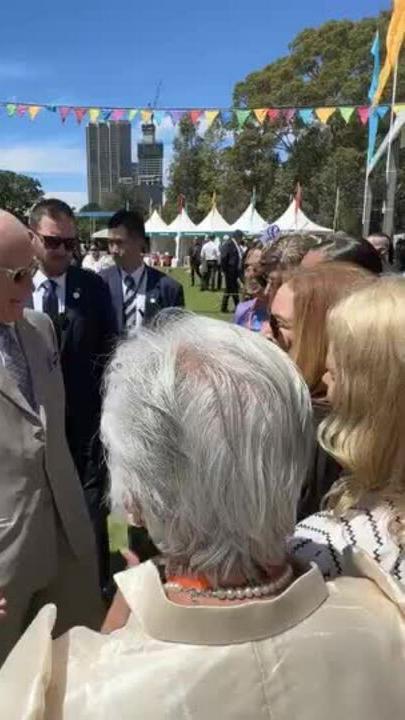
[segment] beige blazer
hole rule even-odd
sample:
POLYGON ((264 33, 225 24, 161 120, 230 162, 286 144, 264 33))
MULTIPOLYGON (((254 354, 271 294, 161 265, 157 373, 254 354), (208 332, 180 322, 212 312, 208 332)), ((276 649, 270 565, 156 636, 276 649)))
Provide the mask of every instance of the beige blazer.
MULTIPOLYGON (((15 328, 30 368, 39 411, 34 411, 24 398, 10 374, 0 366, 0 585, 10 597, 10 626, 18 605, 22 613, 27 610, 31 596, 54 581, 60 571, 62 547, 64 558, 69 559, 69 572, 73 571, 74 559, 85 562, 88 568, 94 567, 94 577, 96 581, 94 541, 81 487, 65 440, 64 389, 54 331, 48 316, 27 310, 23 320, 17 323, 15 328)), ((5 628, 0 627, 0 639, 5 628)))
POLYGON ((231 607, 179 606, 166 599, 156 568, 151 562, 117 575, 118 584, 132 611, 124 629, 105 636, 78 627, 52 643, 49 637, 56 613, 52 606, 45 607, 15 649, 0 674, 0 707, 6 720, 215 720, 399 720, 405 716, 405 653, 404 590, 365 557, 362 570, 371 578, 342 578, 327 584, 316 566, 301 576, 279 597, 231 607))

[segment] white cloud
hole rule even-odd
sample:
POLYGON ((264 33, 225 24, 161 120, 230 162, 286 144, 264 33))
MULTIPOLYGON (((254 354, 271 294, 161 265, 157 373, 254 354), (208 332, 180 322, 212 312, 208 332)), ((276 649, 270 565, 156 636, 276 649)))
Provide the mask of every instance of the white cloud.
POLYGON ((64 174, 85 175, 86 171, 85 154, 81 147, 73 146, 66 146, 56 143, 45 143, 36 145, 32 144, 16 144, 12 146, 0 146, 0 169, 10 170, 15 172, 45 174, 64 174))
POLYGON ((79 209, 85 205, 86 205, 88 201, 86 192, 64 191, 48 191, 45 195, 46 198, 57 198, 64 201, 72 207, 79 209))

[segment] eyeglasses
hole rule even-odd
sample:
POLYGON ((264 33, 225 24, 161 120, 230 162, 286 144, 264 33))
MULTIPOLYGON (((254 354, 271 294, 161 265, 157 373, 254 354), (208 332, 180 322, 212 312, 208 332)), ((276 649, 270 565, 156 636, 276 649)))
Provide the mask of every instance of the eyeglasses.
POLYGON ((66 238, 57 236, 51 236, 38 234, 46 250, 56 250, 63 244, 67 252, 72 252, 75 248, 77 244, 77 238, 75 237, 66 238))
POLYGON ((34 260, 28 267, 23 267, 15 269, 0 267, 0 272, 5 274, 10 280, 16 284, 20 284, 28 278, 32 279, 35 275, 39 267, 38 263, 34 260))

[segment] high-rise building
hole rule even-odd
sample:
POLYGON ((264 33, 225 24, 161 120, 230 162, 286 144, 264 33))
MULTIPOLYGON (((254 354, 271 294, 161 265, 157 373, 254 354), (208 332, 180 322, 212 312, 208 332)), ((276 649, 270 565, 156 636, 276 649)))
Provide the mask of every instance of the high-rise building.
POLYGON ((90 123, 86 129, 87 168, 88 190, 88 199, 90 203, 96 203, 102 206, 105 195, 114 191, 121 178, 132 177, 131 128, 131 124, 126 121, 112 121, 107 123, 90 123))
POLYGON ((145 188, 145 194, 152 199, 153 204, 162 204, 163 194, 163 167, 164 147, 162 142, 156 142, 156 130, 155 126, 152 122, 142 125, 142 141, 137 144, 138 163, 137 172, 139 184, 145 188))

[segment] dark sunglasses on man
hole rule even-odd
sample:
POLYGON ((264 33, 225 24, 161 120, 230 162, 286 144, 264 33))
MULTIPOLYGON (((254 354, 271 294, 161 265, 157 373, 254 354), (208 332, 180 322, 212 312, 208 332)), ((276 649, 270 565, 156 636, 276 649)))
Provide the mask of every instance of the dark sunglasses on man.
POLYGON ((39 267, 38 263, 35 259, 28 267, 22 267, 15 269, 0 267, 0 272, 6 275, 10 280, 16 284, 20 284, 21 283, 28 278, 32 280, 36 273, 39 267))
POLYGON ((47 250, 57 250, 63 244, 67 252, 72 252, 75 248, 77 244, 77 238, 73 237, 67 238, 56 236, 43 235, 38 233, 38 235, 42 243, 47 250))

